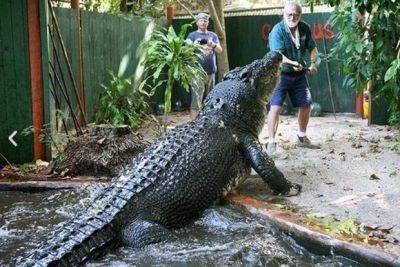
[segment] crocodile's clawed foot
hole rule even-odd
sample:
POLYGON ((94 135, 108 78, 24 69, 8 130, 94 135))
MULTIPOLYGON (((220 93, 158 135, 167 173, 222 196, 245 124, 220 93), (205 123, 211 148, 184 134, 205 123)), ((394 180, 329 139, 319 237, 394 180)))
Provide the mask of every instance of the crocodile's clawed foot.
POLYGON ((286 197, 296 196, 300 194, 302 190, 302 185, 295 183, 291 183, 290 188, 288 191, 280 193, 279 195, 286 197))

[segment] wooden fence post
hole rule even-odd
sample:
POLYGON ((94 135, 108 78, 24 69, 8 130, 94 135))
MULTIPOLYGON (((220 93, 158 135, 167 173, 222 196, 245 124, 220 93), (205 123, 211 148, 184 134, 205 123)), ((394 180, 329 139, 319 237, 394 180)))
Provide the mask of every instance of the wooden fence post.
POLYGON ((34 130, 33 136, 34 150, 34 159, 40 159, 44 160, 46 155, 45 143, 40 141, 40 135, 44 125, 44 94, 42 68, 40 26, 39 11, 39 0, 27 0, 28 30, 29 49, 30 71, 30 79, 32 94, 32 119, 34 130))

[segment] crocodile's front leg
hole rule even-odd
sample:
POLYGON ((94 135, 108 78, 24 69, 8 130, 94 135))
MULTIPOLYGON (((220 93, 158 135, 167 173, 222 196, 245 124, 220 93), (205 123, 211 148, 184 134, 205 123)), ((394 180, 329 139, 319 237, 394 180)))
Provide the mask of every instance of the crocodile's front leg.
POLYGON ((275 165, 273 161, 262 149, 262 147, 258 139, 250 135, 245 135, 242 139, 242 147, 244 151, 246 157, 250 162, 252 168, 260 175, 264 182, 268 184, 273 191, 278 194, 282 194, 288 196, 298 195, 301 190, 301 185, 289 181, 285 178, 283 174, 275 165))

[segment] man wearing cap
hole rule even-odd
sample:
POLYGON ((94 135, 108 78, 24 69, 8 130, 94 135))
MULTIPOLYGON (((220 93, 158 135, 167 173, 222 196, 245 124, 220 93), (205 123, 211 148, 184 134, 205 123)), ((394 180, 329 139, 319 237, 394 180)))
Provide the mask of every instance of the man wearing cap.
POLYGON ((205 97, 208 93, 214 86, 215 82, 215 74, 217 70, 216 65, 215 53, 221 53, 222 51, 218 37, 214 32, 207 30, 209 22, 209 15, 205 13, 199 13, 196 17, 196 22, 198 29, 190 33, 187 38, 193 42, 202 46, 201 52, 204 53, 204 57, 200 62, 203 68, 207 75, 205 80, 194 81, 191 90, 191 102, 190 115, 193 120, 198 114, 199 108, 205 97))
POLYGON ((269 155, 274 155, 276 151, 276 145, 275 136, 281 110, 287 94, 288 94, 293 106, 298 108, 298 115, 299 131, 297 135, 297 146, 314 149, 319 147, 319 145, 312 144, 306 134, 307 126, 309 121, 312 101, 308 83, 305 75, 307 68, 304 59, 307 50, 310 52, 311 64, 308 69, 311 74, 315 74, 317 70, 318 53, 315 42, 312 38, 311 31, 309 25, 301 21, 302 8, 299 4, 291 2, 285 5, 284 10, 283 20, 274 26, 269 36, 269 45, 271 51, 279 51, 283 56, 281 76, 280 82, 275 89, 270 101, 270 109, 268 115, 268 129, 269 139, 266 145, 266 150, 269 155))

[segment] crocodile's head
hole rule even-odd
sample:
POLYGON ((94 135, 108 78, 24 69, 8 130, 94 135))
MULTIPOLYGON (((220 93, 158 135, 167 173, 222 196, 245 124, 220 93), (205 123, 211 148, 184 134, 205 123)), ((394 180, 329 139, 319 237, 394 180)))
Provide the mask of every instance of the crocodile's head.
POLYGON ((252 74, 252 83, 256 92, 258 98, 263 101, 267 102, 269 98, 274 90, 277 84, 279 77, 281 61, 282 61, 282 55, 278 52, 272 51, 267 54, 261 59, 254 62, 252 74))
POLYGON ((237 68, 225 74, 223 81, 216 86, 209 94, 206 99, 205 104, 202 110, 202 114, 217 114, 225 120, 225 124, 230 123, 232 127, 239 128, 258 134, 264 122, 264 110, 269 97, 275 89, 279 77, 282 55, 277 52, 270 52, 261 59, 256 60, 246 66, 237 68))

